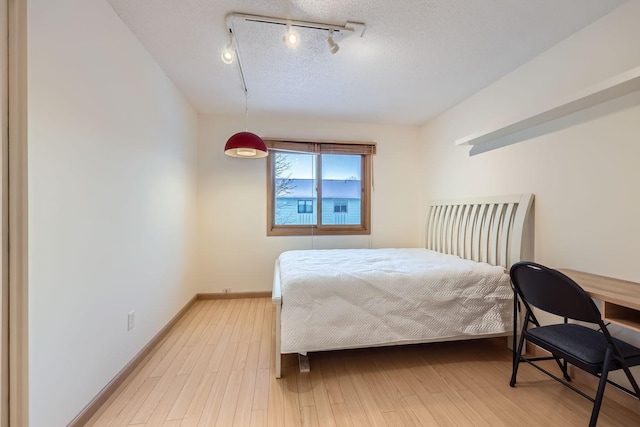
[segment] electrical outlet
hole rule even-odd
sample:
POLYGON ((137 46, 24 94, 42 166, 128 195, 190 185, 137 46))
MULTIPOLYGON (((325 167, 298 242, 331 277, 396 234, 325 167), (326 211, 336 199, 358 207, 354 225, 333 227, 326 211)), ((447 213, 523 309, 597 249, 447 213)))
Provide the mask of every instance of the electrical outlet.
POLYGON ((128 313, 128 320, 127 329, 128 331, 132 330, 135 326, 135 310, 133 310, 128 313))
POLYGON ((231 289, 229 288, 223 288, 222 291, 222 293, 227 294, 231 292, 231 289))

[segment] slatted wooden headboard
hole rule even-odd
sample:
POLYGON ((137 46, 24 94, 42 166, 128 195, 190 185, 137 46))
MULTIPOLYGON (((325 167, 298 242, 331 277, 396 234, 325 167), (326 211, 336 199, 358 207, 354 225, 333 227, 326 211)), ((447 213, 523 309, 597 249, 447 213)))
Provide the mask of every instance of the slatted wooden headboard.
POLYGON ((522 194, 521 195, 490 197, 491 198, 434 201, 430 203, 427 231, 426 248, 443 253, 456 255, 466 259, 502 266, 508 269, 514 262, 533 259, 533 194, 522 194))

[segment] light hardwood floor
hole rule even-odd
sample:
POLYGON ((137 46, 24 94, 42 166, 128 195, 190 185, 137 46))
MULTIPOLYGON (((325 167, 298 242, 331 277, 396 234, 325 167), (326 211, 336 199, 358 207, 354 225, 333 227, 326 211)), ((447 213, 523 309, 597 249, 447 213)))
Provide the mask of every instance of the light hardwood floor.
MULTIPOLYGON (((318 353, 310 355, 311 373, 298 373, 296 356, 288 355, 283 362, 283 378, 277 381, 273 375, 273 310, 269 298, 198 301, 89 422, 91 426, 132 426, 167 427, 190 426, 382 426, 587 426, 592 403, 526 365, 521 367, 516 388, 510 388, 511 356, 504 339, 482 340, 318 353)), ((640 426, 640 402, 608 387, 598 426, 640 426)), ((589 381, 587 389, 593 391, 593 382, 589 381)))

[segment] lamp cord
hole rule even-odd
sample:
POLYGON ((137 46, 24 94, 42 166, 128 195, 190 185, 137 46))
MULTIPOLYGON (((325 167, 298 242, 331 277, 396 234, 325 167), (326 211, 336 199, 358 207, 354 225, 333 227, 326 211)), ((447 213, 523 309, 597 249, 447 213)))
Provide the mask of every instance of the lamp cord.
POLYGON ((248 92, 245 87, 245 131, 248 131, 248 92))
POLYGON ((246 81, 243 70, 239 53, 240 51, 239 44, 234 32, 235 28, 232 21, 229 31, 232 45, 234 47, 237 66, 241 79, 243 88, 246 94, 248 91, 246 81))

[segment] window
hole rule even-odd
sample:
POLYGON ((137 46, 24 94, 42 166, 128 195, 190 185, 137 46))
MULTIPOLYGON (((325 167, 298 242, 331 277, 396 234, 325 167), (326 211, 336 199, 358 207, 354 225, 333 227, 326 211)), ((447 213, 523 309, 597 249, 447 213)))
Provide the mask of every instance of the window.
POLYGON ((370 207, 371 163, 375 148, 375 143, 298 142, 265 139, 270 153, 267 158, 268 186, 267 216, 268 218, 267 235, 323 235, 370 234, 370 207))
POLYGON ((311 213, 313 213, 313 200, 298 200, 298 214, 311 213))
POLYGON ((335 200, 334 203, 334 213, 348 213, 347 205, 348 206, 347 200, 335 200))

